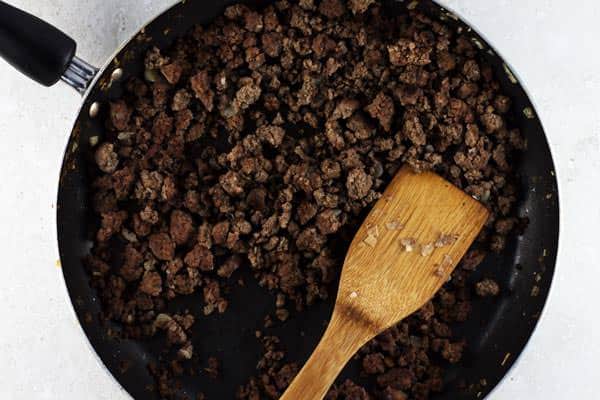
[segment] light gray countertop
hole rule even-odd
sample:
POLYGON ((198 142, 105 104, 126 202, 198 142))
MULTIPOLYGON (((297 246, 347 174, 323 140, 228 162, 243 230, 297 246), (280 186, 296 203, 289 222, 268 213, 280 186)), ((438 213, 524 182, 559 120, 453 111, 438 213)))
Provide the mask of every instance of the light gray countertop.
MULTIPOLYGON (((595 383, 600 382, 600 320, 597 309, 600 289, 600 250, 598 244, 600 177, 600 54, 597 41, 600 36, 600 3, 595 0, 566 1, 562 0, 442 0, 444 4, 455 10, 481 31, 512 65, 531 94, 547 133, 555 159, 561 194, 561 238, 558 266, 549 302, 541 321, 526 351, 499 388, 490 396, 490 400, 528 399, 532 400, 599 399, 595 383)), ((24 78, 0 61, 0 253, 4 274, 0 281, 0 399, 22 400, 43 399, 129 399, 127 395, 106 371, 91 350, 73 313, 58 263, 55 227, 55 199, 62 155, 81 97, 63 84, 47 90, 24 78)), ((102 65, 120 43, 140 28, 143 23, 174 2, 170 0, 11 0, 12 4, 23 8, 62 28, 78 41, 80 56, 97 65, 102 65)))

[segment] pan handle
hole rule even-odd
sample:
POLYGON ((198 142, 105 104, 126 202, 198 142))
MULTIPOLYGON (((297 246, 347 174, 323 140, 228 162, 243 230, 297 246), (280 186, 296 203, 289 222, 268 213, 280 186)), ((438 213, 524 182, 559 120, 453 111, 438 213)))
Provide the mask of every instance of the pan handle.
POLYGON ((58 29, 36 17, 12 6, 0 0, 0 56, 21 72, 36 81, 46 86, 51 86, 61 79, 83 94, 99 70, 75 56, 77 44, 73 39, 58 29))

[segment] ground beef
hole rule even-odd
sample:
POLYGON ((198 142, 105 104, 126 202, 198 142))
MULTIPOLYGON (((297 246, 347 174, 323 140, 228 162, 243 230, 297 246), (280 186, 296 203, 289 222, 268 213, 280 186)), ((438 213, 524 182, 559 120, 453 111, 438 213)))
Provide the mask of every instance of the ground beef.
POLYGON ((174 256, 175 252, 175 242, 170 238, 168 234, 164 233, 158 233, 150 236, 148 244, 150 249, 156 258, 163 260, 172 260, 174 256))
POLYGON ((394 113, 395 106, 391 98, 387 96, 383 93, 379 93, 374 100, 366 109, 372 117, 378 119, 381 125, 385 131, 390 131, 394 113))
POLYGON ((325 235, 332 234, 336 232, 340 229, 343 224, 340 218, 342 211, 338 209, 329 209, 320 213, 317 217, 316 221, 316 225, 318 229, 321 233, 325 235))
POLYGON ((349 7, 355 15, 356 14, 360 14, 366 12, 370 5, 371 5, 376 2, 374 1, 376 0, 349 0, 349 7))
POLYGON ((132 110, 123 99, 116 102, 110 103, 110 121, 115 130, 122 131, 128 128, 130 117, 131 119, 132 110))
POLYGON ((170 235, 174 242, 178 245, 182 245, 186 243, 189 239, 194 231, 194 223, 192 218, 187 212, 180 210, 174 210, 170 218, 170 235))
POLYGON ((149 271, 144 274, 144 275, 141 281, 140 286, 140 291, 154 297, 160 295, 162 288, 162 278, 158 273, 149 271))
POLYGON ((243 110, 248 108, 258 100, 262 92, 261 88, 253 82, 249 82, 241 87, 237 92, 234 101, 234 105, 243 110))
POLYGON ((124 249, 123 259, 123 263, 120 269, 119 274, 128 282, 133 282, 140 278, 143 272, 142 261, 143 263, 143 256, 133 245, 129 244, 124 249))
POLYGON ((385 372, 386 368, 384 361, 384 356, 380 353, 375 353, 366 355, 362 361, 363 369, 366 373, 371 375, 378 374, 385 372))
POLYGON ((479 296, 483 297, 496 296, 499 294, 500 290, 499 286, 494 280, 488 279, 484 279, 486 280, 481 281, 476 284, 476 292, 479 296))
POLYGON ((461 264, 462 268, 471 271, 475 270, 480 263, 485 259, 486 253, 478 249, 475 249, 468 251, 464 258, 462 259, 461 264))
POLYGON ((190 83, 193 90, 196 96, 200 101, 206 109, 209 113, 213 108, 213 104, 214 94, 210 86, 210 81, 208 72, 205 70, 199 72, 190 79, 190 83))
POLYGON ((110 173, 114 172, 117 168, 119 162, 117 153, 114 150, 114 145, 110 143, 104 143, 97 148, 95 155, 95 160, 97 165, 100 170, 106 173, 110 173))
POLYGON ((211 252, 208 248, 203 245, 198 244, 189 252, 185 256, 184 260, 185 264, 193 268, 198 268, 204 271, 212 270, 214 267, 214 258, 211 252))
POLYGON ((330 390, 327 399, 332 400, 343 400, 341 399, 350 400, 371 400, 372 398, 363 387, 357 385, 350 380, 346 380, 343 384, 330 390))
POLYGON ((408 39, 401 39, 393 45, 388 46, 387 51, 388 49, 389 60, 392 65, 397 66, 418 65, 420 66, 429 64, 431 62, 430 55, 432 51, 432 47, 420 46, 416 43, 408 39))
POLYGON ((172 64, 167 64, 160 67, 160 69, 163 75, 170 84, 173 85, 177 84, 181 76, 182 72, 182 68, 180 64, 176 63, 170 63, 172 64))
MULTIPOLYGON (((277 399, 293 379, 302 360, 287 360, 283 343, 269 332, 292 316, 300 320, 304 309, 322 301, 332 302, 344 257, 343 248, 403 163, 418 171, 434 170, 482 202, 492 212, 488 223, 451 278, 424 308, 372 340, 361 349, 353 363, 362 371, 360 381, 340 380, 328 393, 327 399, 425 400, 443 390, 446 365, 460 362, 467 345, 450 327, 466 320, 478 296, 497 296, 501 289, 493 280, 470 281, 471 272, 483 266, 487 251, 503 251, 508 237, 523 229, 524 222, 516 217, 517 187, 513 162, 527 142, 512 124, 511 99, 502 93, 491 69, 465 31, 460 32, 415 10, 388 14, 380 0, 288 0, 258 10, 244 5, 230 6, 209 25, 196 28, 168 49, 151 48, 144 59, 145 72, 128 82, 121 97, 110 101, 104 126, 106 131, 90 156, 92 179, 91 203, 97 216, 93 248, 84 263, 103 305, 103 318, 121 324, 124 339, 145 339, 162 332, 166 348, 175 347, 153 371, 161 397, 176 398, 176 377, 193 370, 194 347, 202 348, 202 323, 195 324, 196 318, 227 311, 229 293, 243 283, 241 273, 250 275, 273 296, 274 312, 265 317, 265 333, 256 334, 263 349, 255 377, 250 377, 237 393, 239 399, 277 399), (180 296, 197 296, 196 317, 187 310, 167 314, 166 308, 177 304, 180 296)), ((200 360, 204 372, 220 379, 230 366, 220 371, 218 359, 200 360)))
POLYGON ((240 267, 241 261, 240 257, 236 255, 233 255, 226 260, 218 269, 218 275, 224 278, 230 278, 233 273, 240 267))
POLYGON ((405 390, 410 388, 413 384, 415 377, 413 372, 406 368, 394 368, 377 377, 377 382, 380 386, 385 387, 392 386, 401 389, 405 390))
POLYGON ((348 196, 352 199, 358 200, 364 198, 369 192, 373 184, 373 178, 369 175, 362 169, 357 168, 350 171, 347 178, 346 183, 346 187, 348 194, 348 196))
POLYGON ((101 225, 96 234, 96 239, 100 242, 104 242, 110 239, 114 235, 119 232, 120 232, 123 224, 127 218, 127 213, 124 211, 110 211, 112 212, 101 213, 101 225))
MULTIPOLYGON (((171 104, 171 109, 174 111, 179 111, 186 110, 191 101, 192 97, 190 93, 186 89, 182 89, 177 91, 174 96, 171 104)), ((184 129, 183 127, 180 129, 184 129)))
POLYGON ((285 132, 283 128, 277 126, 267 125, 261 127, 257 129, 257 134, 258 138, 268 143, 274 147, 280 146, 284 138, 285 132))
POLYGON ((325 16, 332 19, 339 18, 344 14, 345 10, 344 3, 340 0, 323 0, 319 6, 319 12, 325 16))

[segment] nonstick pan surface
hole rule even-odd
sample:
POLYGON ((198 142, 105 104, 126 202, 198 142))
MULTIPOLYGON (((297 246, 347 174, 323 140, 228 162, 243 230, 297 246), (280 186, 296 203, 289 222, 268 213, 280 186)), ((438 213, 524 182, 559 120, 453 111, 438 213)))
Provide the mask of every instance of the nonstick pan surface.
MULTIPOLYGON (((499 282, 503 290, 499 298, 474 300, 472 314, 467 322, 454 327, 454 333, 468 342, 467 352, 460 363, 449 368, 446 377, 446 391, 431 398, 435 400, 478 399, 485 397, 501 380, 523 350, 535 327, 547 298, 553 275, 558 244, 559 220, 558 195, 553 163, 542 126, 526 93, 503 60, 487 42, 457 17, 432 2, 421 1, 418 6, 431 15, 468 32, 495 70, 504 90, 512 99, 515 111, 513 123, 526 135, 529 145, 519 162, 520 196, 519 216, 528 217, 530 223, 523 235, 512 239, 500 255, 491 254, 471 277, 474 282, 488 276, 499 282), (469 383, 480 383, 468 390, 469 383), (458 387, 467 382, 467 390, 458 387)), ((194 25, 208 22, 234 1, 198 1, 178 3, 142 29, 103 70, 87 94, 73 130, 63 163, 58 197, 57 218, 59 246, 65 281, 77 316, 91 344, 108 369, 127 391, 136 399, 158 399, 153 387, 155 383, 147 368, 149 362, 156 361, 161 349, 159 342, 118 340, 110 334, 111 328, 99 320, 101 307, 81 261, 91 247, 93 219, 89 198, 89 173, 86 169, 91 137, 102 136, 107 102, 120 96, 123 84, 129 76, 143 74, 143 54, 151 46, 165 48, 194 25)), ((245 287, 238 287, 229 294, 230 306, 226 314, 205 317, 194 333, 195 352, 203 359, 213 355, 222 361, 222 378, 216 383, 203 374, 184 381, 182 391, 193 397, 201 391, 210 399, 233 399, 236 389, 255 373, 255 365, 261 352, 254 331, 261 328, 264 315, 274 311, 272 297, 248 275, 245 287)), ((309 308, 273 332, 281 338, 290 360, 306 360, 321 336, 333 307, 333 295, 330 300, 309 308)), ((200 303, 199 297, 191 296, 170 306, 176 309, 200 303)), ((351 364, 341 375, 360 382, 359 371, 351 364)), ((406 4, 390 2, 390 13, 406 4)), ((270 1, 258 1, 259 5, 270 1)))

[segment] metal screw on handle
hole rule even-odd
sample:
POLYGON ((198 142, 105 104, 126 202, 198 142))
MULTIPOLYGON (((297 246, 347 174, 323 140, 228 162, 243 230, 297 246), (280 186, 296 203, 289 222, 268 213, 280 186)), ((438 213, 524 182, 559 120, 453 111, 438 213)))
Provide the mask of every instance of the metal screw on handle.
POLYGON ((76 56, 75 56, 70 63, 62 75, 61 80, 66 83, 77 91, 82 95, 84 94, 98 72, 98 68, 93 66, 76 56))

